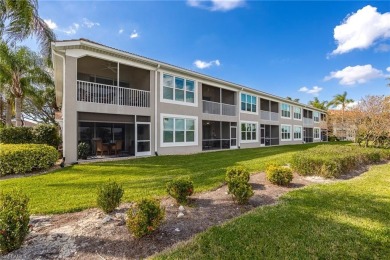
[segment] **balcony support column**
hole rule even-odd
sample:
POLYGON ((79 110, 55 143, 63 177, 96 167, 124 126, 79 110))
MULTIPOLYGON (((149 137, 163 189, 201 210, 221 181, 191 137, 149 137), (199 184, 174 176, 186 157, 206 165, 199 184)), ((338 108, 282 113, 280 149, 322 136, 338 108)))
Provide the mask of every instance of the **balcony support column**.
POLYGON ((117 103, 115 104, 119 105, 119 83, 120 77, 119 73, 120 65, 118 61, 117 66, 117 96, 116 101, 117 103))

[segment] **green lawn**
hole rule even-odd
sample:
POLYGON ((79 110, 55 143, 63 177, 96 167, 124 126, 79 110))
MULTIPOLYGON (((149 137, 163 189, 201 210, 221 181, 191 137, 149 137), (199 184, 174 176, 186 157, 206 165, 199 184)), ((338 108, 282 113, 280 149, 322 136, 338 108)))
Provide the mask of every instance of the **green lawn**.
POLYGON ((198 235, 189 242, 157 257, 159 259, 390 259, 390 164, 373 166, 370 170, 360 177, 346 181, 330 184, 316 185, 293 191, 282 197, 281 203, 275 206, 262 207, 218 227, 213 227, 207 231, 198 235))
POLYGON ((284 163, 288 162, 294 152, 315 146, 319 144, 307 144, 303 145, 296 145, 235 150, 177 156, 162 156, 92 164, 71 166, 45 175, 4 180, 0 181, 0 190, 8 191, 17 188, 22 189, 30 198, 30 208, 32 213, 59 213, 77 211, 95 206, 96 187, 110 179, 121 183, 125 190, 124 201, 131 201, 144 196, 148 197, 165 195, 165 183, 174 177, 181 176, 190 176, 194 181, 195 191, 202 191, 216 187, 223 182, 225 173, 226 167, 236 165, 244 165, 252 172, 264 170, 266 165, 271 162, 279 162, 284 163))

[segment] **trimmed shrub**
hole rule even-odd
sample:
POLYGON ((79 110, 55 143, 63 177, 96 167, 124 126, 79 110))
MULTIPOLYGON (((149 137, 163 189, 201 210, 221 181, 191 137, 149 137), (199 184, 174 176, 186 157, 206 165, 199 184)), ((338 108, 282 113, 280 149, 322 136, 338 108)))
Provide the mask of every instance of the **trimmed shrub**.
POLYGON ((22 174, 38 169, 46 169, 52 166, 57 161, 58 155, 57 150, 53 147, 43 144, 0 144, 0 176, 4 175, 13 174, 22 174))
POLYGON ((114 211, 116 207, 118 207, 120 203, 122 197, 124 193, 123 187, 113 181, 109 181, 108 183, 103 184, 98 188, 97 195, 97 205, 106 213, 110 213, 114 211))
POLYGON ((245 204, 248 202, 249 198, 253 196, 254 192, 253 194, 252 186, 248 183, 250 178, 250 174, 249 174, 248 170, 241 166, 235 166, 237 167, 232 167, 227 169, 226 176, 225 180, 226 180, 228 187, 228 193, 232 195, 234 200, 239 204, 245 204))
POLYGON ((28 209, 28 204, 29 200, 27 196, 18 191, 13 191, 10 193, 1 193, 0 196, 0 252, 4 254, 20 248, 25 238, 29 232, 29 225, 30 215, 28 209))
POLYGON ((266 170, 266 175, 268 180, 272 183, 278 185, 286 186, 287 185, 291 182, 293 178, 293 174, 291 169, 283 166, 269 165, 266 170))
POLYGON ((58 146, 61 142, 61 140, 57 126, 50 124, 39 124, 34 127, 32 131, 34 139, 34 142, 40 144, 46 144, 57 148, 58 146))
POLYGON ((34 143, 34 137, 33 132, 31 127, 6 127, 4 128, 0 128, 0 143, 9 144, 17 144, 34 143))
POLYGON ((166 190, 169 195, 175 199, 177 203, 182 204, 187 204, 188 200, 188 196, 190 196, 193 194, 194 190, 193 182, 188 178, 178 178, 171 181, 166 184, 166 190))
POLYGON ((89 144, 85 143, 86 142, 82 142, 78 144, 78 158, 81 159, 87 159, 87 158, 89 154, 90 148, 89 144))
POLYGON ((321 145, 307 150, 295 153, 292 157, 291 165, 294 171, 295 171, 302 175, 316 175, 329 178, 338 177, 351 171, 356 169, 361 166, 373 163, 376 163, 384 159, 388 159, 388 153, 384 149, 368 148, 363 148, 358 146, 334 145, 321 145))
POLYGON ((150 199, 142 199, 140 202, 133 204, 131 208, 127 212, 128 219, 127 220, 127 226, 129 230, 135 237, 139 238, 143 236, 151 233, 159 227, 162 222, 164 218, 165 214, 164 208, 160 207, 159 201, 150 199))

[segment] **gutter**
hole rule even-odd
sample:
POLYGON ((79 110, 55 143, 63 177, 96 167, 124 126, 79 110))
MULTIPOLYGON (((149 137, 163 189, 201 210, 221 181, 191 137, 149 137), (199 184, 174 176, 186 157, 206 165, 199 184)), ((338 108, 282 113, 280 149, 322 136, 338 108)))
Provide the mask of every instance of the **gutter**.
POLYGON ((155 102, 154 111, 154 151, 156 156, 158 155, 158 151, 157 147, 158 143, 157 139, 158 135, 158 114, 157 116, 158 107, 157 109, 158 103, 158 83, 157 85, 158 79, 158 71, 160 67, 160 64, 157 64, 157 66, 154 73, 155 73, 154 82, 155 91, 154 96, 155 97, 154 104, 155 102))

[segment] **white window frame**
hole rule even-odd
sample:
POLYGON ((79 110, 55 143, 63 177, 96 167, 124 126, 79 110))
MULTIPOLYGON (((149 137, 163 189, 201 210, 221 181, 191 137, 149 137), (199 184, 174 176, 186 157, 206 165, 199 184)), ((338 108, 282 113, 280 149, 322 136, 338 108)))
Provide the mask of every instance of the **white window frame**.
POLYGON ((292 105, 286 103, 282 103, 281 102, 280 107, 281 118, 291 119, 292 113, 291 114, 292 110, 291 112, 292 105), (281 109, 283 108, 283 105, 285 105, 289 106, 290 109, 289 110, 290 116, 288 117, 283 116, 283 111, 288 111, 286 110, 281 109))
POLYGON ((298 121, 302 121, 302 113, 303 109, 300 107, 294 106, 293 109, 293 119, 298 121), (296 108, 300 109, 300 118, 296 118, 295 115, 295 110, 296 108))
POLYGON ((285 124, 281 124, 280 127, 280 137, 281 141, 292 141, 292 125, 285 124), (290 131, 290 139, 283 139, 283 133, 282 131, 283 127, 289 127, 290 131))
POLYGON ((240 143, 254 143, 258 142, 259 138, 259 126, 258 122, 254 121, 240 121, 239 128, 239 133, 240 143), (242 140, 242 132, 241 130, 242 124, 255 124, 256 126, 256 139, 254 140, 242 140))
POLYGON ((317 111, 313 111, 313 121, 316 122, 320 122, 320 112, 317 111), (317 114, 318 121, 317 119, 316 121, 316 117, 315 114, 317 114))
POLYGON ((314 127, 313 130, 313 139, 318 140, 322 139, 321 138, 321 129, 317 127, 314 127), (316 137, 316 130, 318 130, 318 137, 316 137))
MULTIPOLYGON (((167 72, 165 71, 160 71, 160 102, 187 106, 198 107, 198 81, 194 79, 189 78, 179 74, 167 72), (185 80, 189 80, 194 82, 194 103, 190 103, 185 101, 179 101, 175 100, 175 79, 176 77, 181 78, 185 80), (164 74, 168 75, 173 77, 173 85, 174 83, 173 90, 173 100, 168 99, 164 99, 164 77, 163 79, 164 74)), ((186 99, 186 95, 184 95, 184 99, 186 99)), ((184 94, 186 91, 184 87, 184 89, 184 94)))
MULTIPOLYGON (((197 146, 198 144, 198 117, 196 116, 179 115, 173 114, 167 114, 161 113, 160 116, 160 147, 172 147, 193 146, 197 146), (164 122, 164 118, 182 119, 187 120, 185 119, 190 119, 194 120, 194 141, 192 142, 181 142, 175 143, 177 142, 168 143, 164 143, 163 139, 164 133, 164 125, 163 127, 164 122)), ((174 125, 174 130, 173 128, 174 135, 174 139, 175 137, 175 122, 174 125)))
POLYGON ((259 107, 259 99, 257 95, 251 94, 244 92, 239 92, 240 100, 239 104, 239 108, 241 113, 253 114, 258 115, 259 107), (252 97, 252 98, 255 97, 256 99, 256 111, 254 112, 250 111, 242 110, 241 104, 242 102, 242 94, 248 95, 252 97))
POLYGON ((303 127, 300 125, 294 125, 293 128, 293 134, 292 138, 295 140, 303 140, 303 127), (295 129, 298 129, 296 128, 300 128, 300 136, 302 137, 298 138, 295 138, 295 129))

